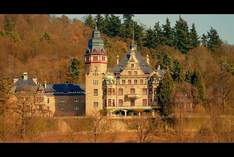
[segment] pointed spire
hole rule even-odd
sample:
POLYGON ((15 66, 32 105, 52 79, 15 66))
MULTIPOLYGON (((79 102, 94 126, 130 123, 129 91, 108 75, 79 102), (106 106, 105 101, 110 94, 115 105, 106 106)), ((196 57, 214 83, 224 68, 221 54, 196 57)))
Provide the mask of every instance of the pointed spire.
POLYGON ((134 21, 133 23, 133 27, 132 32, 133 30, 132 37, 132 41, 131 46, 130 49, 131 47, 131 52, 134 51, 136 51, 137 47, 134 42, 135 35, 134 30, 134 21))
POLYGON ((119 55, 117 55, 117 66, 119 63, 119 55))
POLYGON ((147 64, 150 64, 150 61, 148 53, 146 56, 146 60, 147 64))

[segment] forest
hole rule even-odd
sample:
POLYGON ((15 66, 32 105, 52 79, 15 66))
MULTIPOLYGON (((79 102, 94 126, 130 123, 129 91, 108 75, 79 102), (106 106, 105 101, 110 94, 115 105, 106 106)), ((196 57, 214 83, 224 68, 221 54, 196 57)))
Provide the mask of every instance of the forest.
POLYGON ((122 21, 119 16, 109 14, 92 16, 88 15, 84 18, 84 22, 77 19, 70 19, 66 16, 40 15, 20 14, 22 15, 0 15, 0 93, 1 97, 0 101, 5 101, 9 97, 13 78, 18 77, 24 72, 28 72, 30 76, 37 77, 39 82, 58 83, 71 82, 80 84, 84 86, 84 61, 83 57, 89 40, 92 34, 92 30, 96 25, 102 34, 108 56, 108 71, 116 64, 116 55, 122 57, 129 49, 129 45, 133 36, 133 27, 134 29, 134 38, 138 46, 138 50, 144 56, 149 55, 151 65, 155 68, 160 64, 162 69, 166 70, 166 74, 164 78, 160 83, 158 89, 158 97, 159 103, 162 107, 161 115, 170 115, 173 111, 173 99, 176 92, 180 91, 187 93, 191 93, 193 103, 197 105, 196 112, 211 112, 217 114, 234 115, 234 91, 232 90, 234 87, 234 46, 223 42, 215 28, 211 27, 208 32, 198 35, 195 24, 189 27, 187 22, 180 16, 173 27, 169 19, 165 19, 165 24, 161 24, 155 20, 154 28, 148 28, 141 24, 133 20, 134 14, 124 14, 122 21))
MULTIPOLYGON (((71 82, 78 83, 84 86, 84 62, 83 57, 93 29, 96 25, 101 32, 105 43, 105 47, 108 53, 108 71, 116 64, 116 58, 117 54, 121 57, 128 51, 131 40, 134 26, 134 37, 138 46, 138 50, 145 56, 149 54, 152 67, 156 67, 158 64, 170 74, 165 82, 169 81, 171 87, 167 89, 167 87, 159 88, 161 94, 165 93, 166 99, 160 100, 163 104, 170 103, 170 98, 176 90, 182 90, 175 87, 188 88, 189 84, 193 86, 190 90, 195 89, 194 102, 208 105, 213 102, 220 102, 223 107, 232 108, 232 101, 234 97, 232 90, 233 85, 234 65, 234 46, 226 44, 220 38, 218 33, 212 26, 209 31, 199 36, 194 23, 190 29, 185 20, 180 16, 173 27, 167 18, 164 25, 156 21, 153 28, 147 28, 143 25, 133 20, 134 14, 123 14, 123 20, 118 16, 107 14, 103 15, 97 14, 96 16, 88 15, 84 18, 84 22, 77 19, 70 20, 67 16, 37 15, 20 15, 8 14, 0 16, 0 72, 1 78, 13 79, 26 71, 33 77, 37 77, 40 82, 56 83, 71 82)), ((165 96, 159 95, 159 99, 165 96)))

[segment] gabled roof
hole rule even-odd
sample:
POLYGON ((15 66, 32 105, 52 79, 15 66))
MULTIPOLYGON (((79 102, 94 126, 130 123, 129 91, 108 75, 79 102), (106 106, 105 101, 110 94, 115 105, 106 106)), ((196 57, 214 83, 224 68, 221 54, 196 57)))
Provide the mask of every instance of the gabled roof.
POLYGON ((36 91, 38 86, 37 86, 35 82, 31 79, 23 80, 25 79, 19 79, 15 84, 15 92, 22 91, 36 91))
MULTIPOLYGON (((113 70, 114 73, 118 73, 122 72, 125 68, 125 67, 128 63, 130 58, 130 53, 132 52, 127 52, 129 53, 126 53, 119 63, 119 64, 114 67, 113 70)), ((138 52, 136 52, 136 58, 138 61, 140 67, 143 71, 145 74, 150 73, 154 71, 145 61, 141 54, 138 52)))
POLYGON ((46 93, 50 93, 54 95, 83 95, 85 93, 84 89, 82 89, 79 85, 66 83, 64 84, 50 84, 46 85, 45 91, 46 93))

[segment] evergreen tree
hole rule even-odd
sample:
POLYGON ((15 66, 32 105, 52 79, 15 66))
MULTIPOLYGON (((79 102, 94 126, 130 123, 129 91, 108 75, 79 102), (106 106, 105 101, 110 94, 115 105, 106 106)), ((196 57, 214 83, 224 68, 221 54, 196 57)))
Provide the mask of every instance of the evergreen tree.
POLYGON ((206 47, 207 47, 207 42, 208 38, 206 34, 203 34, 201 38, 202 45, 206 47))
POLYGON ((162 69, 167 70, 171 73, 172 71, 173 66, 173 62, 171 58, 168 54, 164 53, 161 53, 157 55, 158 60, 158 64, 160 65, 162 69))
POLYGON ((135 16, 132 14, 123 14, 123 20, 124 20, 121 31, 121 37, 126 38, 124 39, 128 38, 132 38, 133 26, 133 22, 134 22, 132 18, 135 16))
POLYGON ((173 90, 174 86, 173 81, 173 79, 172 79, 170 74, 169 71, 165 71, 167 72, 165 73, 163 78, 159 84, 158 88, 157 89, 157 94, 158 102, 160 109, 160 111, 162 115, 166 116, 170 115, 173 111, 173 108, 171 104, 170 103, 171 97, 173 90))
POLYGON ((198 92, 198 100, 199 98, 202 102, 204 99, 205 87, 203 81, 202 82, 202 77, 199 71, 195 70, 196 71, 191 72, 193 71, 188 71, 186 74, 186 78, 185 80, 190 83, 197 88, 198 92))
POLYGON ((190 41, 188 26, 186 21, 181 18, 181 16, 180 16, 178 21, 176 21, 175 28, 175 38, 176 48, 182 52, 182 53, 186 54, 189 50, 191 48, 190 41))
POLYGON ((174 81, 178 82, 182 82, 184 80, 183 71, 182 67, 178 60, 175 60, 173 63, 172 73, 172 77, 174 81))
POLYGON ((210 31, 207 33, 208 40, 207 43, 207 47, 212 51, 213 51, 217 48, 221 46, 222 42, 222 41, 219 36, 217 32, 214 28, 211 27, 210 31))
POLYGON ((164 45, 173 46, 174 46, 174 35, 173 28, 171 28, 171 25, 169 20, 167 17, 166 22, 166 24, 162 26, 163 30, 163 34, 162 32, 163 36, 162 42, 164 45))
POLYGON ((88 26, 93 29, 95 28, 96 24, 95 20, 94 19, 90 13, 87 17, 86 16, 84 22, 86 26, 88 26))
POLYGON ((143 33, 144 29, 143 25, 139 25, 138 23, 134 21, 134 40, 138 41, 137 42, 137 44, 140 48, 142 46, 143 42, 143 33))
POLYGON ((108 19, 107 17, 106 26, 106 34, 110 36, 119 36, 120 34, 121 25, 121 21, 118 16, 114 16, 113 13, 108 19))
POLYGON ((159 23, 160 22, 155 23, 154 27, 154 31, 156 36, 155 41, 155 43, 157 46, 162 44, 162 38, 163 34, 159 23))
POLYGON ((69 80, 72 82, 77 83, 78 79, 79 81, 80 69, 80 61, 78 59, 74 58, 70 60, 69 69, 69 80))
POLYGON ((156 45, 157 47, 155 40, 156 42, 156 35, 154 30, 150 28, 146 30, 146 36, 145 36, 143 45, 148 48, 156 48, 156 45))
POLYGON ((105 27, 105 22, 104 18, 101 14, 97 14, 95 18, 98 30, 101 32, 103 32, 106 26, 105 27))
POLYGON ((199 37, 196 31, 195 24, 192 24, 192 28, 190 29, 190 33, 191 47, 194 48, 199 46, 200 44, 199 37))

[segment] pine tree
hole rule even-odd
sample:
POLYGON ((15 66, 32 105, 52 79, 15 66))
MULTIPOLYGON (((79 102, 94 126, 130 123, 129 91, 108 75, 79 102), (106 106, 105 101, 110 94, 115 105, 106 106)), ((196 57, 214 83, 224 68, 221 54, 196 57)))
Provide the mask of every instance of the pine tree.
POLYGON ((203 34, 201 38, 202 45, 205 47, 207 47, 207 42, 208 38, 206 34, 203 34))
POLYGON ((180 16, 178 21, 176 21, 175 28, 175 38, 176 48, 182 52, 182 53, 186 54, 189 50, 191 48, 189 34, 188 26, 186 21, 181 18, 181 16, 180 16))
POLYGON ((203 81, 202 82, 202 77, 199 71, 197 70, 193 71, 187 71, 185 80, 190 83, 197 88, 198 92, 198 100, 199 98, 202 102, 204 99, 205 91, 205 87, 203 81))
POLYGON ((143 33, 144 29, 143 25, 139 25, 138 23, 134 21, 134 40, 136 40, 138 46, 141 47, 143 43, 143 33))
POLYGON ((85 18, 84 22, 86 26, 88 26, 93 29, 95 28, 96 24, 96 23, 91 14, 90 14, 86 17, 85 18))
POLYGON ((222 42, 222 41, 219 36, 217 32, 214 28, 211 27, 210 31, 207 33, 208 40, 207 43, 207 47, 212 51, 213 51, 217 48, 221 46, 222 42))
POLYGON ((167 72, 165 73, 163 78, 159 84, 158 88, 157 89, 157 94, 158 102, 160 109, 161 114, 165 116, 166 116, 170 115, 173 111, 173 108, 171 104, 170 103, 171 97, 173 90, 174 86, 173 81, 173 79, 172 79, 169 71, 165 71, 167 72))
POLYGON ((101 14, 97 14, 95 18, 97 27, 99 31, 103 32, 105 28, 105 23, 104 18, 101 14))
POLYGON ((79 79, 80 71, 80 61, 78 59, 74 58, 70 60, 69 69, 68 77, 69 77, 70 82, 72 82, 77 83, 79 79))
POLYGON ((121 25, 121 21, 118 16, 114 16, 113 13, 108 19, 106 22, 106 34, 110 36, 119 36, 120 34, 121 25))
POLYGON ((182 82, 184 80, 183 71, 182 67, 178 60, 175 60, 173 63, 172 73, 172 77, 174 81, 178 82, 182 82))
POLYGON ((157 47, 155 40, 156 42, 156 35, 154 30, 150 28, 146 30, 146 36, 145 36, 143 45, 148 48, 156 48, 156 45, 157 47))
POLYGON ((162 26, 163 30, 163 38, 162 42, 164 45, 173 46, 174 46, 174 35, 173 28, 171 28, 171 25, 169 20, 167 17, 166 22, 166 24, 162 26))
POLYGON ((124 21, 122 25, 121 33, 121 37, 126 38, 132 38, 133 26, 133 22, 134 22, 132 18, 135 16, 132 14, 123 14, 123 19, 124 21))
POLYGON ((157 46, 162 44, 162 36, 163 36, 161 28, 159 22, 155 23, 154 27, 154 31, 156 36, 155 41, 156 39, 155 43, 157 46))
POLYGON ((167 70, 171 73, 172 72, 173 64, 172 58, 167 54, 165 53, 161 53, 157 55, 158 63, 161 67, 162 69, 167 70))
POLYGON ((190 33, 191 47, 192 48, 198 47, 200 44, 199 37, 196 31, 195 24, 192 24, 192 28, 190 29, 190 33))

